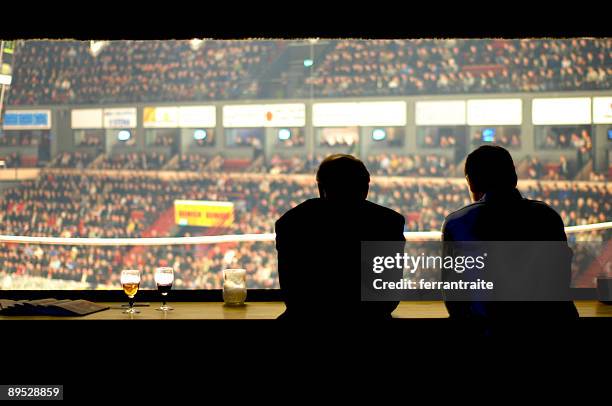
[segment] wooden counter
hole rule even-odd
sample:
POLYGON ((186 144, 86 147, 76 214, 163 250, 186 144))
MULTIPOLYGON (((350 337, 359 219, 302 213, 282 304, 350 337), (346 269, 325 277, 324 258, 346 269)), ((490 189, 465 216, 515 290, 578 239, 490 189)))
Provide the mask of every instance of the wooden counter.
MULTIPOLYGON (((229 307, 217 302, 179 302, 169 303, 174 309, 173 311, 163 312, 155 310, 161 304, 157 302, 151 302, 149 307, 138 307, 141 313, 132 316, 121 313, 124 309, 119 306, 123 303, 106 303, 111 309, 81 317, 50 317, 30 316, 26 317, 6 316, 0 316, 0 320, 28 319, 41 320, 59 319, 78 320, 119 320, 123 319, 150 320, 166 319, 171 320, 214 320, 227 319, 231 320, 250 319, 274 319, 284 311, 284 304, 280 302, 249 302, 243 307, 229 307)), ((434 319, 447 318, 448 314, 442 302, 436 301, 422 301, 418 302, 402 302, 393 314, 394 318, 409 319, 434 319)), ((597 301, 575 301, 580 317, 612 317, 612 306, 603 304, 597 301)))

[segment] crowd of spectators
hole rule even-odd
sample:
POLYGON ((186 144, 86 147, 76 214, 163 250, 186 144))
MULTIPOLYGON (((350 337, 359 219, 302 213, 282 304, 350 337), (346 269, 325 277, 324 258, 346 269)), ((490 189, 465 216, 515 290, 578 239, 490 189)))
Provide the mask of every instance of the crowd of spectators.
POLYGON ((20 157, 18 153, 14 152, 11 153, 0 155, 0 168, 15 168, 20 166, 20 157))
POLYGON ((207 166, 210 162, 210 158, 204 155, 198 154, 180 154, 177 169, 185 171, 190 171, 201 172, 206 170, 207 166))
POLYGON ((359 142, 358 127, 349 127, 347 128, 323 128, 319 130, 319 145, 326 147, 354 147, 359 142))
POLYGON ((125 169, 148 170, 159 170, 168 162, 168 158, 164 153, 150 152, 131 152, 127 153, 116 153, 107 155, 99 162, 92 166, 92 168, 99 169, 125 169))
POLYGON ((527 166, 526 177, 529 179, 556 180, 567 180, 572 179, 577 170, 576 165, 568 161, 566 157, 562 155, 558 161, 554 160, 548 160, 543 162, 536 157, 531 157, 527 158, 527 166))
POLYGON ((483 133, 484 129, 476 132, 472 138, 472 145, 475 147, 479 146, 493 143, 504 147, 508 149, 517 149, 521 147, 520 129, 517 129, 513 131, 501 131, 500 134, 495 134, 492 141, 488 141, 483 138, 483 133))
POLYGON ((552 206, 560 215, 563 221, 566 226, 589 224, 609 221, 612 215, 612 200, 605 184, 596 185, 580 185, 572 182, 569 187, 551 184, 541 185, 526 188, 523 192, 526 197, 538 199, 543 201, 552 206))
POLYGON ((218 100, 256 97, 258 93, 257 82, 252 78, 272 61, 282 47, 278 41, 248 41, 206 40, 196 50, 188 40, 140 41, 109 41, 95 57, 91 51, 89 41, 49 41, 27 40, 16 49, 13 67, 14 75, 11 87, 10 104, 15 105, 26 105, 67 103, 74 104, 128 102, 218 100))
POLYGON ((17 134, 9 132, 0 133, 0 147, 37 147, 40 142, 40 135, 25 133, 21 134, 17 134))
POLYGON ((263 148, 263 139, 264 135, 258 131, 255 134, 248 130, 246 131, 238 129, 233 136, 228 137, 228 146, 235 147, 248 147, 256 149, 260 149, 263 148))
POLYGON ((175 145, 175 136, 168 134, 156 134, 150 145, 155 146, 171 147, 171 146, 175 145))
MULTIPOLYGON (((235 204, 235 224, 213 232, 223 234, 265 233, 274 231, 274 222, 281 214, 308 198, 318 196, 316 184, 289 177, 266 179, 248 179, 232 177, 221 173, 205 174, 194 179, 166 180, 154 177, 134 176, 117 177, 76 175, 70 176, 45 173, 35 181, 27 181, 5 192, 0 200, 0 234, 71 237, 140 237, 162 213, 172 208, 174 199, 231 201, 235 204)), ((85 282, 92 288, 117 288, 119 270, 125 266, 136 266, 145 271, 142 288, 154 288, 153 267, 167 264, 176 268, 176 288, 221 288, 221 269, 237 266, 246 268, 249 275, 249 288, 278 287, 274 245, 263 243, 236 243, 223 245, 149 247, 139 251, 131 247, 110 247, 7 245, 0 246, 0 270, 19 276, 28 275, 85 282)), ((406 231, 439 230, 447 214, 471 202, 466 185, 447 182, 441 183, 430 181, 379 183, 373 179, 368 199, 398 211, 406 217, 406 231)), ((612 201, 605 185, 568 187, 554 184, 538 184, 523 190, 526 196, 546 201, 559 212, 566 225, 572 225, 606 221, 612 213, 612 201)), ((175 231, 168 230, 157 236, 165 236, 175 231)))
POLYGON ((425 155, 408 155, 386 154, 371 155, 367 159, 367 165, 373 175, 402 176, 437 177, 446 177, 453 176, 454 166, 451 159, 438 155, 433 154, 425 155))
MULTIPOLYGON (((117 152, 104 156, 92 164, 100 154, 93 152, 74 151, 61 153, 50 163, 49 167, 81 169, 83 168, 120 170, 124 169, 145 170, 158 170, 162 169, 195 172, 245 172, 279 174, 313 174, 324 156, 320 153, 316 156, 309 155, 305 158, 298 154, 288 156, 275 153, 266 161, 261 154, 256 157, 230 158, 223 154, 205 155, 194 153, 186 153, 170 156, 160 152, 117 152)), ((372 175, 387 176, 430 177, 459 177, 453 157, 435 154, 420 154, 408 155, 389 153, 370 154, 366 161, 372 175)), ((584 172, 585 165, 590 156, 590 151, 583 154, 579 149, 574 158, 562 155, 557 159, 542 160, 535 157, 526 158, 527 163, 521 171, 521 176, 527 179, 558 180, 573 180, 580 172, 582 180, 604 181, 610 176, 606 173, 597 173, 592 170, 584 172)), ((43 164, 31 164, 23 163, 19 152, 0 154, 1 167, 7 168, 40 166, 43 164)))
POLYGON ((76 144, 77 147, 94 147, 98 149, 104 148, 104 135, 99 134, 85 133, 83 136, 76 144))
POLYGON ((452 134, 447 134, 433 133, 427 132, 421 137, 419 137, 419 146, 426 148, 436 148, 451 149, 455 147, 456 143, 456 137, 452 134))
MULTIPOLYGON (((136 178, 138 185, 125 178, 74 176, 59 176, 51 174, 44 174, 36 180, 24 182, 18 187, 8 190, 4 195, 0 205, 0 215, 2 219, 1 234, 14 235, 76 237, 132 237, 141 236, 146 227, 159 216, 159 207, 155 201, 164 198, 162 191, 144 178, 136 178)), ((87 282, 94 286, 113 275, 127 251, 126 247, 112 247, 22 246, 2 246, 0 253, 3 260, 2 267, 5 271, 36 276, 87 282)))
MULTIPOLYGON (((330 48, 313 67, 313 75, 306 75, 303 86, 291 97, 323 96, 335 97, 498 92, 524 92, 610 89, 612 66, 611 59, 612 38, 569 38, 565 39, 423 39, 401 40, 329 40, 330 48)), ((189 40, 139 41, 109 41, 95 57, 88 42, 70 41, 26 41, 16 49, 10 101, 12 105, 29 105, 59 103, 102 103, 168 101, 220 100, 257 97, 266 92, 261 89, 257 77, 287 46, 283 41, 245 40, 238 41, 208 40, 195 50, 189 40)))
POLYGON ((295 173, 293 174, 306 173, 314 173, 323 159, 323 155, 318 155, 316 158, 311 155, 305 159, 299 155, 295 155, 288 157, 282 157, 278 154, 272 155, 272 157, 266 167, 268 173, 273 174, 288 174, 295 173))
POLYGON ((568 149, 572 148, 584 153, 588 153, 592 148, 592 140, 588 129, 584 129, 573 127, 566 128, 567 132, 562 129, 557 129, 548 131, 544 134, 544 138, 538 147, 545 149, 568 149))
POLYGON ((59 168, 71 168, 82 169, 88 167, 95 159, 97 155, 93 153, 77 151, 72 152, 66 152, 60 153, 57 157, 51 164, 51 166, 59 168))
POLYGON ((611 85, 612 64, 611 57, 612 39, 608 38, 576 39, 454 39, 382 40, 339 40, 314 71, 312 77, 307 77, 301 96, 310 94, 311 89, 316 96, 343 97, 348 96, 373 96, 415 94, 440 94, 502 92, 522 92, 609 89, 611 85))
POLYGON ((214 134, 210 134, 204 139, 198 139, 193 141, 190 146, 192 147, 201 148, 206 148, 214 146, 215 143, 214 138, 214 134))
POLYGON ((276 139, 276 145, 285 148, 303 147, 305 144, 305 138, 304 131, 300 128, 292 128, 290 129, 282 129, 278 131, 276 139))

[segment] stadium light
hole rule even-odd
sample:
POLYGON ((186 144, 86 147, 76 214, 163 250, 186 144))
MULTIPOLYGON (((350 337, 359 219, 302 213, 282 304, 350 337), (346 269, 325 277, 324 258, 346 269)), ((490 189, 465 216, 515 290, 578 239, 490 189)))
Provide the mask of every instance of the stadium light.
POLYGON ((190 46, 193 51, 197 51, 202 45, 204 42, 204 40, 193 38, 190 42, 190 46))
POLYGON ((291 135, 291 131, 288 129, 280 129, 278 132, 278 139, 284 141, 290 139, 291 135))
POLYGON ((303 61, 305 67, 310 67, 313 65, 314 61, 311 59, 305 59, 304 62, 303 61))
POLYGON ((383 129, 377 128, 379 129, 374 129, 372 133, 372 139, 375 141, 381 141, 385 139, 386 137, 386 131, 383 129))
POLYGON ((98 55, 108 43, 108 41, 90 41, 90 53, 91 53, 93 57, 97 57, 98 55))
POLYGON ((131 137, 131 132, 127 130, 120 130, 117 135, 117 139, 120 141, 126 141, 130 139, 131 137))
POLYGON ((207 135, 207 134, 206 130, 202 129, 197 129, 196 131, 195 129, 193 136, 194 140, 202 140, 206 139, 207 135))

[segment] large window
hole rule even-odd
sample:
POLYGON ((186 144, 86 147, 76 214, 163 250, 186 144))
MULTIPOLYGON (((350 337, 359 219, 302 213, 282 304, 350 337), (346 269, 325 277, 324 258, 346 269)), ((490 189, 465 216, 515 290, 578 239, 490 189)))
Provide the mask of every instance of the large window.
POLYGON ((473 127, 472 138, 472 143, 473 147, 489 144, 496 144, 511 149, 517 149, 521 147, 521 130, 520 126, 483 126, 479 127, 473 127))
POLYGON ((191 129, 184 129, 183 131, 187 132, 190 138, 190 147, 203 148, 209 148, 215 146, 215 136, 214 129, 208 128, 196 128, 191 129))
POLYGON ((0 147, 36 147, 40 144, 41 140, 41 133, 48 133, 48 131, 32 130, 7 130, 0 133, 0 147))
POLYGON ((136 145, 136 132, 132 129, 114 129, 110 130, 107 130, 106 137, 107 135, 107 142, 109 146, 120 148, 127 147, 132 147, 136 145))
POLYGON ((226 147, 240 147, 261 148, 264 141, 265 132, 264 128, 229 128, 225 130, 226 147))
POLYGON ((421 148, 446 148, 453 149, 457 143, 462 141, 460 139, 465 137, 466 131, 465 127, 447 127, 426 126, 417 128, 417 145, 421 148))
POLYGON ((294 127, 292 128, 274 128, 275 134, 275 141, 274 145, 278 147, 285 148, 297 148, 305 146, 305 139, 304 128, 294 127))
POLYGON ((592 146, 591 129, 591 125, 576 125, 574 126, 536 126, 534 131, 535 133, 535 145, 537 149, 553 150, 556 149, 581 149, 590 150, 592 146))
POLYGON ((77 147, 88 147, 103 148, 105 140, 104 139, 104 130, 98 129, 92 130, 74 130, 74 145, 77 147))
POLYGON ((372 143, 375 148, 395 147, 399 148, 405 145, 405 127, 375 127, 370 130, 370 135, 372 143))
POLYGON ((167 147, 171 147, 177 144, 178 138, 179 130, 175 129, 148 129, 145 133, 145 137, 146 145, 148 146, 167 147))

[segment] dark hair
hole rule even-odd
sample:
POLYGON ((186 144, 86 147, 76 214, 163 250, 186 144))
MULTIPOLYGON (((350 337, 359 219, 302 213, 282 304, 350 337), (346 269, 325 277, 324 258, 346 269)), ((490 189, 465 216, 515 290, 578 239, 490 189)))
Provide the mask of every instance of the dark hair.
POLYGON ((319 189, 323 189, 329 196, 334 197, 351 199, 358 198, 366 198, 369 187, 370 175, 366 167, 362 161, 352 155, 342 154, 333 154, 324 159, 321 163, 316 174, 316 179, 319 185, 319 189))
POLYGON ((467 156, 465 167, 465 175, 468 176, 473 189, 479 192, 486 192, 491 190, 502 189, 515 188, 518 180, 513 160, 509 152, 502 147, 494 145, 482 145, 467 156))

